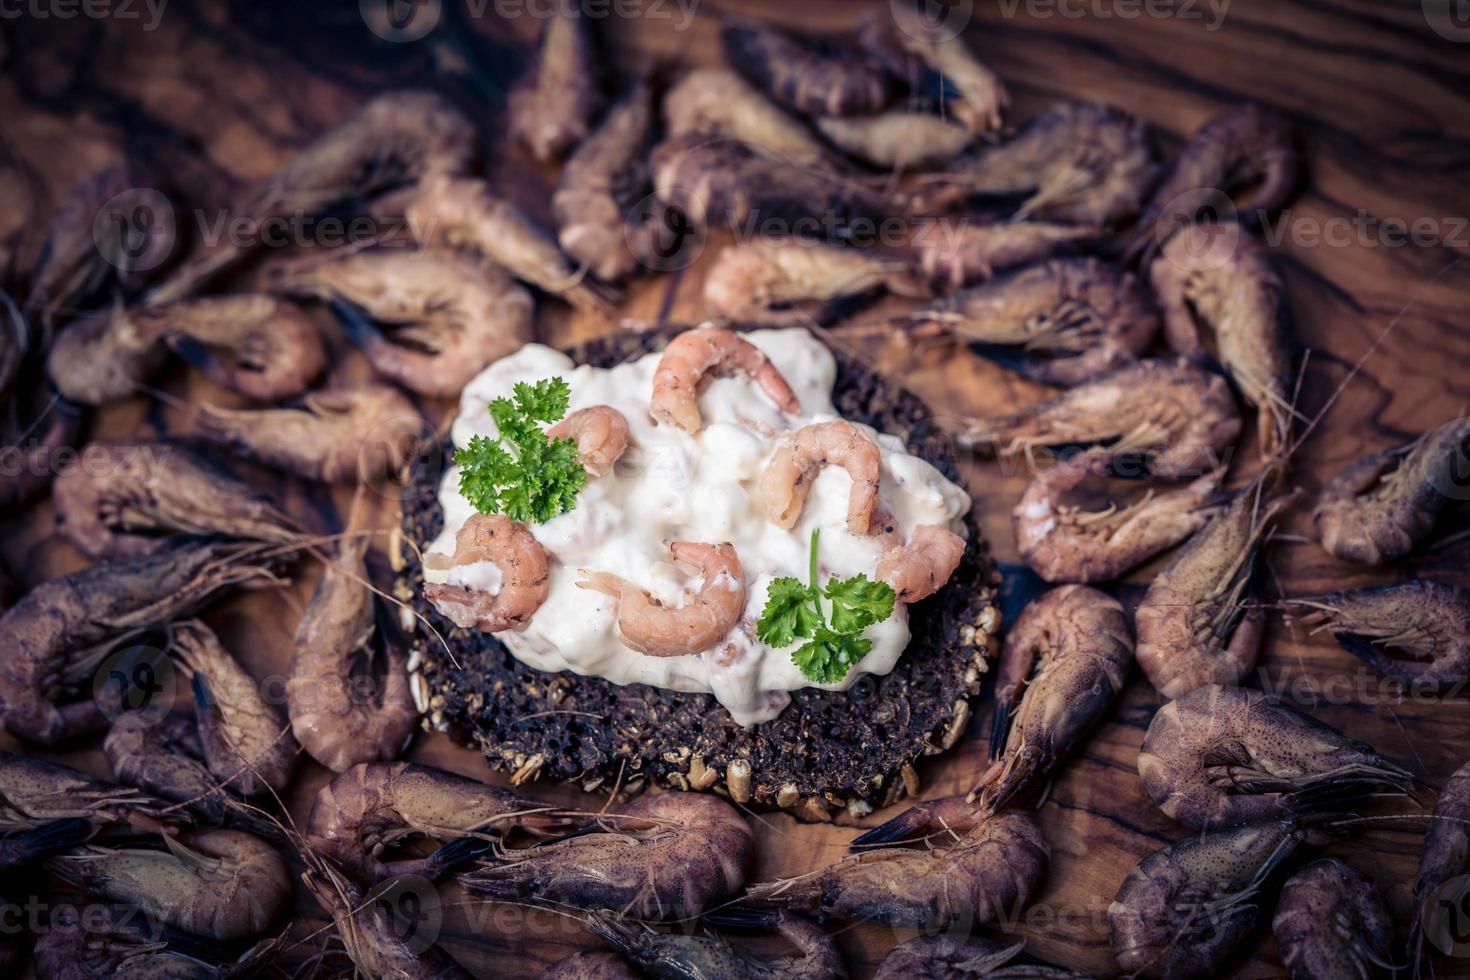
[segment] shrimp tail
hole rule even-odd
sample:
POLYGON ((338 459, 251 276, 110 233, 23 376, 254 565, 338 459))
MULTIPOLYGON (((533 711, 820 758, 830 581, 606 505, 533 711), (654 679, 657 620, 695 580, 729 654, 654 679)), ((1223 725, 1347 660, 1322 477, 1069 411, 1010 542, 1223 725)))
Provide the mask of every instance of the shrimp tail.
POLYGON ((355 346, 365 351, 369 351, 382 346, 386 342, 378 326, 360 306, 340 298, 334 298, 329 301, 328 305, 341 324, 346 338, 355 346))
POLYGON ((16 859, 16 866, 24 866, 44 857, 82 845, 91 837, 94 829, 92 823, 84 818, 74 817, 55 820, 15 835, 6 841, 6 845, 16 859))
POLYGON ((855 838, 849 845, 850 851, 888 845, 908 838, 927 825, 928 814, 924 807, 912 807, 895 817, 855 838))
POLYGON ((997 696, 995 701, 988 747, 988 757, 993 762, 999 758, 1004 750, 1011 728, 1016 705, 1014 699, 997 696))
POLYGON ((207 376, 215 376, 221 369, 220 359, 207 345, 190 336, 181 333, 172 335, 168 339, 169 348, 188 364, 207 376))
POLYGON ((770 930, 779 919, 781 912, 774 908, 745 905, 737 903, 705 914, 702 918, 705 922, 718 927, 743 932, 760 932, 770 930))
POLYGON ((1415 681, 1420 675, 1434 670, 1435 666, 1433 660, 1411 661, 1392 657, 1371 638, 1363 634, 1347 631, 1333 632, 1334 638, 1344 650, 1361 660, 1375 671, 1386 676, 1415 681))
POLYGON ((453 840, 439 847, 423 861, 422 876, 432 881, 475 862, 493 859, 498 843, 493 840, 470 836, 453 840))
POLYGON ((1030 747, 1023 747, 1005 759, 994 764, 971 793, 972 797, 978 796, 980 809, 984 812, 994 814, 1006 809, 1030 786, 1037 775, 1048 768, 1051 752, 1030 747))

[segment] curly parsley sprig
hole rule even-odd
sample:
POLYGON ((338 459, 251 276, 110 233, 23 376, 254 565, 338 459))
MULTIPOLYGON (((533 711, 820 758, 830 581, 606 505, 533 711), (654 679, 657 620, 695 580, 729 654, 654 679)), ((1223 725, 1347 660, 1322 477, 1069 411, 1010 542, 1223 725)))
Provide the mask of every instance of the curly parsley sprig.
POLYGON ((480 513, 501 513, 518 522, 545 522, 572 509, 588 475, 579 461, 575 441, 565 438, 549 439, 539 423, 552 423, 563 419, 569 403, 570 387, 564 379, 556 377, 531 384, 516 383, 512 398, 496 398, 488 407, 499 434, 496 440, 479 434, 455 454, 455 461, 460 467, 460 491, 480 513))
POLYGON ((896 595, 887 583, 871 581, 863 574, 840 580, 829 578, 824 590, 818 583, 818 560, 819 530, 814 530, 811 536, 808 585, 793 577, 779 577, 770 584, 766 605, 757 624, 757 637, 772 647, 787 647, 802 638, 807 641, 791 653, 792 659, 806 678, 817 683, 835 683, 843 680, 851 669, 871 650, 872 641, 861 635, 866 628, 886 620, 893 612, 896 595), (831 604, 830 622, 822 604, 823 597, 831 604))

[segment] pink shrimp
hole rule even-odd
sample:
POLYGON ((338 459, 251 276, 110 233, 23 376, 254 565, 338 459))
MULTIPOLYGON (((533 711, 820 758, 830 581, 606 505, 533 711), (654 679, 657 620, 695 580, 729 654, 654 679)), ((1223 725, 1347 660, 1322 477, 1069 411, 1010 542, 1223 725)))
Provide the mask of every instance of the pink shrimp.
POLYGON ((785 439, 761 473, 757 485, 757 497, 763 502, 768 518, 777 526, 788 529, 795 525, 802 511, 807 496, 820 471, 831 464, 843 467, 852 479, 846 523, 852 535, 868 535, 877 501, 882 457, 876 443, 861 427, 843 420, 806 425, 785 439))
POLYGON ((569 438, 576 442, 579 461, 593 478, 600 477, 609 471, 628 447, 628 423, 626 417, 616 409, 606 405, 597 405, 575 411, 546 431, 550 438, 569 438))
POLYGON ((736 333, 719 327, 701 327, 681 334, 669 343, 654 375, 650 411, 657 423, 673 425, 690 433, 698 432, 703 425, 698 404, 698 393, 705 378, 739 373, 751 378, 780 410, 789 414, 799 414, 801 405, 785 378, 764 352, 736 333))
POLYGON ((549 595, 549 563, 546 553, 529 529, 499 514, 475 514, 457 532, 453 557, 444 562, 444 556, 432 555, 425 560, 437 562, 450 573, 445 584, 427 583, 424 588, 425 598, 458 626, 488 632, 525 629, 532 617, 549 595), (473 574, 467 569, 481 563, 490 563, 497 568, 502 579, 498 590, 491 592, 468 583, 462 576, 473 574))
POLYGON ((876 572, 877 579, 887 583, 896 591, 898 602, 913 603, 932 595, 944 586, 957 568, 964 554, 966 543, 964 538, 939 525, 919 525, 907 544, 893 548, 880 560, 876 572))
POLYGON ((742 567, 733 545, 675 541, 668 546, 675 560, 698 567, 704 580, 701 588, 678 607, 663 607, 644 590, 611 573, 582 570, 578 585, 616 598, 618 628, 623 642, 632 649, 651 656, 679 656, 701 652, 714 646, 735 627, 746 605, 746 584, 742 567))

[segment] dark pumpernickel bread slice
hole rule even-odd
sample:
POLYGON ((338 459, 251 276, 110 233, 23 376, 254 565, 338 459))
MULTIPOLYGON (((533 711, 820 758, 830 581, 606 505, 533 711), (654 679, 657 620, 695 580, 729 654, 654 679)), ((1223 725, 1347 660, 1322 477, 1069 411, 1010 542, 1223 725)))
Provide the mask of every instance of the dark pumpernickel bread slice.
MULTIPOLYGON (((520 663, 491 635, 457 628, 421 598, 421 569, 412 558, 398 580, 398 590, 447 639, 454 661, 421 623, 413 641, 418 648, 415 685, 429 693, 429 723, 463 744, 481 747, 493 766, 514 773, 517 783, 541 776, 579 784, 584 790, 637 789, 650 780, 678 789, 710 789, 737 799, 790 808, 808 819, 827 819, 845 807, 855 816, 918 790, 913 760, 948 749, 963 731, 990 655, 996 649, 998 572, 972 515, 969 546, 959 569, 945 589, 911 609, 912 642, 891 673, 881 677, 865 675, 847 692, 799 691, 778 719, 749 729, 740 727, 712 696, 664 690, 642 685, 617 686, 600 678, 538 671, 520 663)), ((948 440, 930 426, 931 415, 918 398, 837 351, 837 406, 842 415, 904 438, 912 451, 956 478, 948 440)), ((676 330, 603 337, 568 352, 578 362, 607 367, 661 349, 676 330)), ((432 487, 404 502, 405 533, 415 542, 431 541, 442 527, 442 513, 432 487)))

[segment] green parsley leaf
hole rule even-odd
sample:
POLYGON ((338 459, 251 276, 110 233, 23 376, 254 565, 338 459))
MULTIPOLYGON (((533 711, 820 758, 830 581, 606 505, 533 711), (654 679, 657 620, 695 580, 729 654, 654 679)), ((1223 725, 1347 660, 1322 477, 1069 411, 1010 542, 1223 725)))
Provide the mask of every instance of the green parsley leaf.
POLYGON ((894 591, 887 583, 871 581, 863 573, 844 580, 829 580, 824 594, 832 602, 831 621, 833 629, 843 633, 860 632, 870 626, 885 620, 892 614, 896 598, 894 591))
POLYGON ((521 523, 544 522, 572 509, 588 477, 577 457, 576 443, 569 438, 548 439, 540 424, 558 421, 566 414, 571 389, 564 379, 557 377, 530 384, 516 383, 512 398, 497 398, 487 407, 499 433, 498 440, 476 435, 465 448, 455 453, 455 462, 461 467, 460 492, 482 513, 501 513, 521 523))
POLYGON ((810 589, 796 578, 782 577, 774 580, 769 586, 766 605, 757 624, 757 636, 763 642, 773 647, 785 647, 795 642, 797 638, 812 636, 820 621, 820 615, 811 602, 810 589))

